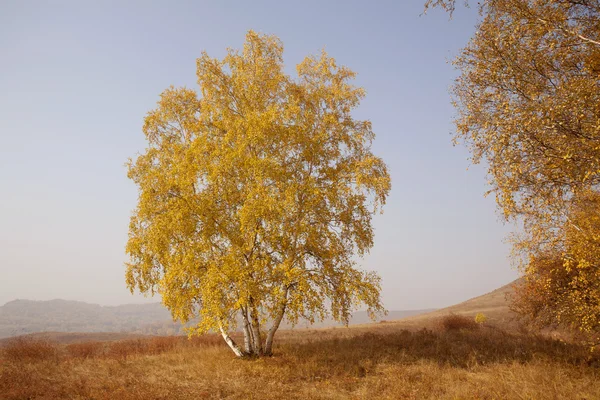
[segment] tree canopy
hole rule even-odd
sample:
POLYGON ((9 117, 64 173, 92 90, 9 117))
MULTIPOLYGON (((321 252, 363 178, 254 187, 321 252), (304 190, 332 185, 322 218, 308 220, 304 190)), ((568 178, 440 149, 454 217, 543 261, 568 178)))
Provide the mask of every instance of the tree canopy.
MULTIPOLYGON (((517 258, 526 275, 526 284, 519 293, 518 309, 546 324, 566 324, 588 331, 600 331, 600 302, 598 291, 600 284, 600 249, 597 244, 600 228, 597 222, 600 175, 600 2, 596 0, 485 0, 479 6, 481 20, 474 36, 454 62, 461 72, 453 90, 455 105, 458 112, 456 141, 466 143, 476 163, 483 161, 488 164, 489 183, 504 216, 523 225, 522 233, 514 237, 517 258), (539 299, 550 299, 541 310, 539 299)), ((426 7, 439 6, 453 13, 455 0, 427 0, 426 7)))
POLYGON ((347 324, 352 309, 364 303, 371 314, 382 311, 379 276, 357 269, 355 255, 362 256, 373 246, 372 215, 381 210, 392 184, 385 163, 370 152, 374 135, 370 121, 354 120, 352 113, 366 93, 350 83, 356 74, 324 53, 306 58, 297 67, 297 79, 284 74, 283 45, 277 37, 248 32, 242 51, 229 49, 222 61, 203 53, 197 62, 198 93, 192 89, 171 87, 162 93, 156 109, 147 114, 143 128, 149 147, 134 160, 130 160, 128 175, 139 187, 139 200, 130 222, 126 280, 130 289, 159 294, 176 319, 186 321, 199 315, 201 321, 190 333, 219 330, 237 356, 271 354, 274 335, 284 317, 293 322, 304 317, 310 321, 330 315, 347 324), (244 349, 234 342, 227 332, 235 328, 238 320, 242 321, 244 349))

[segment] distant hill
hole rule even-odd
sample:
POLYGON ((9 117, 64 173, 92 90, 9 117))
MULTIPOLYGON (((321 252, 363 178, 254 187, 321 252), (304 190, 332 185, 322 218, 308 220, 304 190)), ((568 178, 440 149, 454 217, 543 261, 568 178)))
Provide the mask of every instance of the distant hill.
POLYGON ((0 308, 0 337, 8 337, 37 332, 51 331, 70 332, 122 332, 153 333, 162 329, 162 334, 174 333, 179 326, 171 321, 170 313, 159 303, 122 305, 118 306, 103 306, 76 301, 70 301, 57 299, 48 301, 17 300, 9 302, 0 308), (174 332, 166 332, 170 329, 174 332), (161 326, 152 326, 157 324, 161 326))
MULTIPOLYGON (((47 301, 15 300, 0 307, 0 338, 4 338, 35 333, 44 332, 53 337, 63 335, 65 341, 77 341, 81 339, 74 333, 116 333, 120 335, 108 335, 106 339, 131 335, 170 335, 183 333, 183 326, 179 323, 173 322, 169 311, 159 303, 122 305, 118 306, 103 306, 76 301, 58 300, 47 301)), ((509 308, 508 299, 519 279, 491 292, 439 310, 418 310, 390 311, 387 316, 381 317, 378 321, 384 320, 402 327, 419 329, 435 323, 440 317, 452 313, 474 317, 478 312, 487 316, 489 322, 497 326, 511 327, 516 326, 515 315, 509 308)), ((372 322, 363 310, 352 314, 351 325, 367 324, 372 322)), ((342 325, 332 320, 316 322, 311 328, 326 328, 342 325)), ((302 320, 295 328, 306 328, 310 325, 302 320)), ((284 322, 280 328, 285 329, 293 328, 289 323, 284 322)))
MULTIPOLYGON (((158 335, 169 335, 182 333, 182 324, 173 322, 169 311, 159 303, 122 305, 118 306, 103 306, 76 301, 70 301, 57 299, 48 301, 14 300, 0 307, 0 338, 10 337, 39 332, 78 332, 82 333, 97 332, 111 332, 158 335)), ((432 311, 430 310, 409 310, 405 311, 390 311, 385 319, 398 319, 432 311)), ((361 324, 370 322, 366 312, 355 312, 351 320, 351 324, 361 324)), ((341 325, 332 320, 327 320, 315 323, 313 327, 321 328, 341 325)), ((300 322, 297 327, 302 328, 309 325, 305 322, 300 322)), ((289 329, 292 325, 283 323, 281 329, 289 329)))
MULTIPOLYGON (((108 342, 126 340, 145 338, 150 336, 140 334, 130 333, 108 332, 57 332, 45 331, 43 332, 39 332, 21 335, 17 338, 21 338, 54 342, 67 345, 75 343, 92 342, 108 342)), ((11 343, 15 339, 14 335, 10 337, 0 338, 0 349, 4 346, 11 343)))

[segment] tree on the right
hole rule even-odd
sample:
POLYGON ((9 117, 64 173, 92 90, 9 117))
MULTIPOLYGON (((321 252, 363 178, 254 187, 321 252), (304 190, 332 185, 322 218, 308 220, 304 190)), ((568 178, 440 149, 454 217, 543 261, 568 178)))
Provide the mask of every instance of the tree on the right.
MULTIPOLYGON (((522 229, 513 236, 515 257, 526 277, 518 292, 514 307, 543 325, 564 325, 594 334, 600 333, 600 0, 489 0, 479 3, 480 20, 474 35, 453 63, 461 72, 452 89, 453 101, 457 112, 455 142, 465 144, 470 151, 473 163, 487 163, 488 182, 504 218, 518 223, 522 229)), ((424 8, 441 7, 452 14, 455 7, 454 0, 428 0, 424 8)))

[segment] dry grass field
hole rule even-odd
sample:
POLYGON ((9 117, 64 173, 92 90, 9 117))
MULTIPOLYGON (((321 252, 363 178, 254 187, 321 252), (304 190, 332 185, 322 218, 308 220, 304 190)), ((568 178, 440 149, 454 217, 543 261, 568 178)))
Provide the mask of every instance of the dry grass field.
POLYGON ((190 340, 182 337, 160 337, 104 342, 93 341, 63 344, 32 338, 17 338, 2 348, 0 366, 0 399, 150 399, 247 398, 276 399, 280 398, 357 399, 387 398, 402 399, 600 399, 600 356, 585 347, 539 336, 510 333, 492 327, 474 326, 469 321, 463 327, 460 321, 441 325, 435 330, 426 329, 414 331, 399 329, 392 324, 378 324, 368 328, 283 331, 274 357, 252 360, 237 360, 217 335, 210 335, 190 340))
POLYGON ((489 294, 446 310, 398 321, 345 328, 284 330, 278 333, 275 355, 269 358, 249 360, 236 359, 219 336, 209 335, 189 340, 184 337, 124 337, 99 334, 85 335, 42 334, 7 340, 0 349, 0 399, 169 399, 348 399, 600 399, 600 354, 583 345, 517 330, 513 321, 505 326, 497 324, 509 317, 504 298, 495 291, 489 294), (484 308, 491 316, 486 324, 475 324, 471 314, 484 308))

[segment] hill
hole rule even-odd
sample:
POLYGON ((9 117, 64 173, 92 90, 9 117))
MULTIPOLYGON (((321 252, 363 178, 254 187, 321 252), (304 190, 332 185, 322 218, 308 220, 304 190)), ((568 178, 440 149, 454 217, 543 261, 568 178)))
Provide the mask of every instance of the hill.
POLYGON ((150 338, 152 336, 130 333, 108 332, 55 332, 48 331, 44 332, 39 332, 17 336, 18 337, 6 337, 0 339, 0 349, 5 346, 10 345, 17 339, 18 340, 23 339, 27 341, 39 341, 48 342, 64 345, 89 342, 99 343, 121 341, 150 338))
POLYGON ((514 329, 517 325, 517 316, 509 307, 511 297, 514 291, 514 287, 522 281, 518 279, 510 283, 481 296, 475 297, 452 306, 406 318, 394 322, 405 325, 408 327, 413 326, 424 327, 429 326, 440 318, 449 314, 455 314, 473 317, 478 313, 482 313, 486 316, 489 323, 505 329, 514 329))
MULTIPOLYGON (((40 332, 81 333, 117 333, 143 335, 171 335, 184 333, 182 324, 172 321, 169 311, 159 303, 121 305, 117 306, 103 306, 76 301, 56 299, 48 301, 14 300, 0 307, 0 338, 4 338, 40 332)), ((479 313, 483 313, 493 325, 509 328, 516 326, 515 315, 509 308, 507 299, 512 292, 512 287, 520 281, 516 280, 491 292, 439 310, 412 310, 390 311, 387 316, 381 318, 393 324, 408 328, 420 328, 430 326, 442 316, 452 313, 472 317, 479 313)), ((351 325, 367 324, 372 322, 363 310, 353 314, 351 325)), ((331 319, 315 323, 311 328, 325 328, 341 325, 331 319)), ((309 328, 309 324, 301 321, 295 328, 309 328)), ((86 336, 76 339, 64 337, 66 341, 82 341, 86 336)), ((283 322, 281 329, 294 328, 288 323, 283 322)), ((109 337, 121 338, 113 335, 109 337)))
POLYGON ((58 299, 47 301, 16 300, 9 302, 0 308, 0 338, 47 331, 74 332, 124 332, 173 334, 177 332, 178 324, 173 323, 169 312, 160 303, 142 304, 133 304, 117 306, 103 306, 76 301, 70 301, 58 299))
MULTIPOLYGON (((151 335, 171 335, 183 333, 183 325, 177 322, 173 322, 169 311, 159 303, 122 305, 118 306, 103 306, 76 301, 70 301, 57 299, 48 301, 17 300, 7 303, 0 308, 0 338, 11 337, 39 332, 90 333, 104 332, 111 333, 129 333, 151 335)), ((432 310, 406 310, 404 311, 390 311, 386 319, 399 319, 431 311, 432 310)), ((360 311, 353 314, 351 324, 362 324, 370 322, 366 312, 360 311)), ((318 328, 341 326, 331 319, 315 323, 312 327, 318 328)), ((300 322, 296 327, 301 328, 308 327, 308 323, 300 322)), ((289 323, 284 323, 281 328, 286 329, 293 328, 289 323)))

